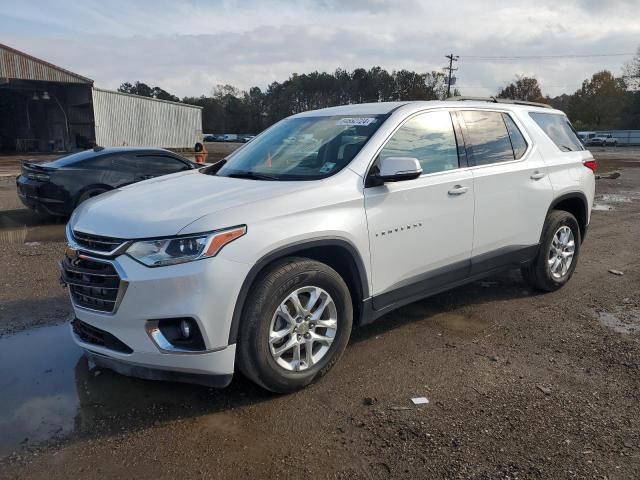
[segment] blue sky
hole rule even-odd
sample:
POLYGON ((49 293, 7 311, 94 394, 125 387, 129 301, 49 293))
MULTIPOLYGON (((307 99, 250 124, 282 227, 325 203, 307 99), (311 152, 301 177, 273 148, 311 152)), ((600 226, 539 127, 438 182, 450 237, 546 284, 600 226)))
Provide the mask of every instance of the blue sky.
POLYGON ((364 0, 234 1, 73 1, 69 0, 20 2, 0 0, 0 42, 94 79, 100 87, 115 88, 122 82, 140 80, 166 89, 180 96, 209 94, 216 84, 230 83, 244 89, 254 85, 264 88, 273 81, 284 81, 291 73, 379 66, 390 70, 404 68, 421 71, 440 70, 445 64, 444 54, 452 52, 461 56, 458 75, 460 88, 467 95, 491 95, 518 75, 535 75, 547 95, 573 92, 587 76, 606 67, 618 74, 628 57, 499 60, 478 59, 471 56, 635 53, 640 43, 640 24, 637 20, 638 0, 565 0, 512 1, 497 0, 419 1, 364 0))

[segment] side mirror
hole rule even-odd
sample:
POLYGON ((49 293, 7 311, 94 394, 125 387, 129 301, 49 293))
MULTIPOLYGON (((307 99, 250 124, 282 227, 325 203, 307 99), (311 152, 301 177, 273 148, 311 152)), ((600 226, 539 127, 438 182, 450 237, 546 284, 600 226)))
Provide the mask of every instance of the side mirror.
POLYGON ((408 157, 387 157, 379 159, 377 170, 370 175, 370 186, 377 186, 389 182, 395 182, 416 179, 422 174, 422 169, 419 162, 416 158, 408 157))

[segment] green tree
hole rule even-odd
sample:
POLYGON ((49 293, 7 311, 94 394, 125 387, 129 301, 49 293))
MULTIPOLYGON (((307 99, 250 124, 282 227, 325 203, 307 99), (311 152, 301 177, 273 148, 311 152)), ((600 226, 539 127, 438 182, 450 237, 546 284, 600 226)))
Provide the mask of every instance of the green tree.
POLYGON ((621 116, 627 95, 624 82, 621 78, 617 78, 610 72, 605 70, 594 74, 589 80, 583 81, 581 88, 574 93, 568 103, 568 114, 578 129, 613 129, 621 126, 621 116))
POLYGON ((514 82, 511 83, 499 91, 497 97, 511 99, 536 102, 542 102, 546 103, 545 99, 542 94, 541 89, 536 78, 535 77, 517 76, 514 82))
POLYGON ((637 53, 631 61, 626 64, 623 68, 623 76, 625 84, 630 91, 636 91, 640 90, 640 47, 638 47, 637 53))
POLYGON ((152 88, 151 92, 151 96, 158 99, 178 102, 181 100, 176 96, 171 94, 161 88, 156 86, 152 88))
POLYGON ((177 96, 173 95, 161 88, 156 86, 155 87, 151 87, 145 83, 137 81, 133 84, 126 82, 122 83, 117 90, 120 92, 158 99, 174 101, 179 102, 180 100, 177 96))

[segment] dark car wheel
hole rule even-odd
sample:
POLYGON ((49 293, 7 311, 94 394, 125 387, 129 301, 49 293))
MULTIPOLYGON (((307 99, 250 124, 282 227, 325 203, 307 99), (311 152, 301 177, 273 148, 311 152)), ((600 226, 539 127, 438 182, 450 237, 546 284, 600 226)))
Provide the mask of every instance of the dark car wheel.
POLYGON ((104 188, 94 188, 96 189, 91 189, 84 192, 78 199, 76 203, 76 207, 78 206, 85 201, 108 191, 108 189, 104 188))
POLYGON ((353 310, 349 289, 340 275, 327 265, 310 259, 290 257, 276 262, 261 274, 252 288, 244 310, 238 344, 238 365, 243 374, 266 389, 279 393, 288 393, 304 387, 329 371, 338 360, 347 345, 352 328, 353 310))
POLYGON ((535 260, 530 264, 522 268, 522 273, 525 280, 530 286, 543 291, 555 291, 567 283, 575 270, 579 255, 581 240, 581 233, 577 220, 572 214, 565 211, 555 210, 548 215, 544 225, 539 252, 535 260))

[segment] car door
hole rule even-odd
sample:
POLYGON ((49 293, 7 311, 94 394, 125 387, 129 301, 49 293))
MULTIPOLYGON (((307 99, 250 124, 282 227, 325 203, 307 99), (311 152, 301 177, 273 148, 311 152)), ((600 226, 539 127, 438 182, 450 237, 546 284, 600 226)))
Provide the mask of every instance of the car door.
POLYGON ((115 188, 136 182, 137 162, 135 156, 122 153, 121 154, 111 155, 108 158, 109 162, 105 166, 104 175, 105 173, 105 183, 115 188))
POLYGON ((191 169, 191 167, 185 162, 169 155, 155 154, 140 154, 138 157, 138 168, 137 179, 138 181, 191 169))
POLYGON ((380 151, 377 158, 392 157, 411 157, 419 160, 424 173, 419 178, 365 188, 364 195, 370 242, 373 294, 373 306, 377 310, 423 296, 428 292, 465 277, 469 271, 473 234, 474 192, 473 177, 466 165, 466 157, 460 136, 448 111, 437 110, 417 114, 405 121, 393 134, 380 151))
POLYGON ((526 130, 517 124, 512 115, 506 112, 478 109, 460 111, 459 116, 464 128, 464 136, 470 146, 470 159, 473 174, 475 194, 474 235, 472 257, 472 274, 511 264, 517 264, 535 255, 546 215, 553 196, 552 187, 543 158, 526 134, 526 130))

